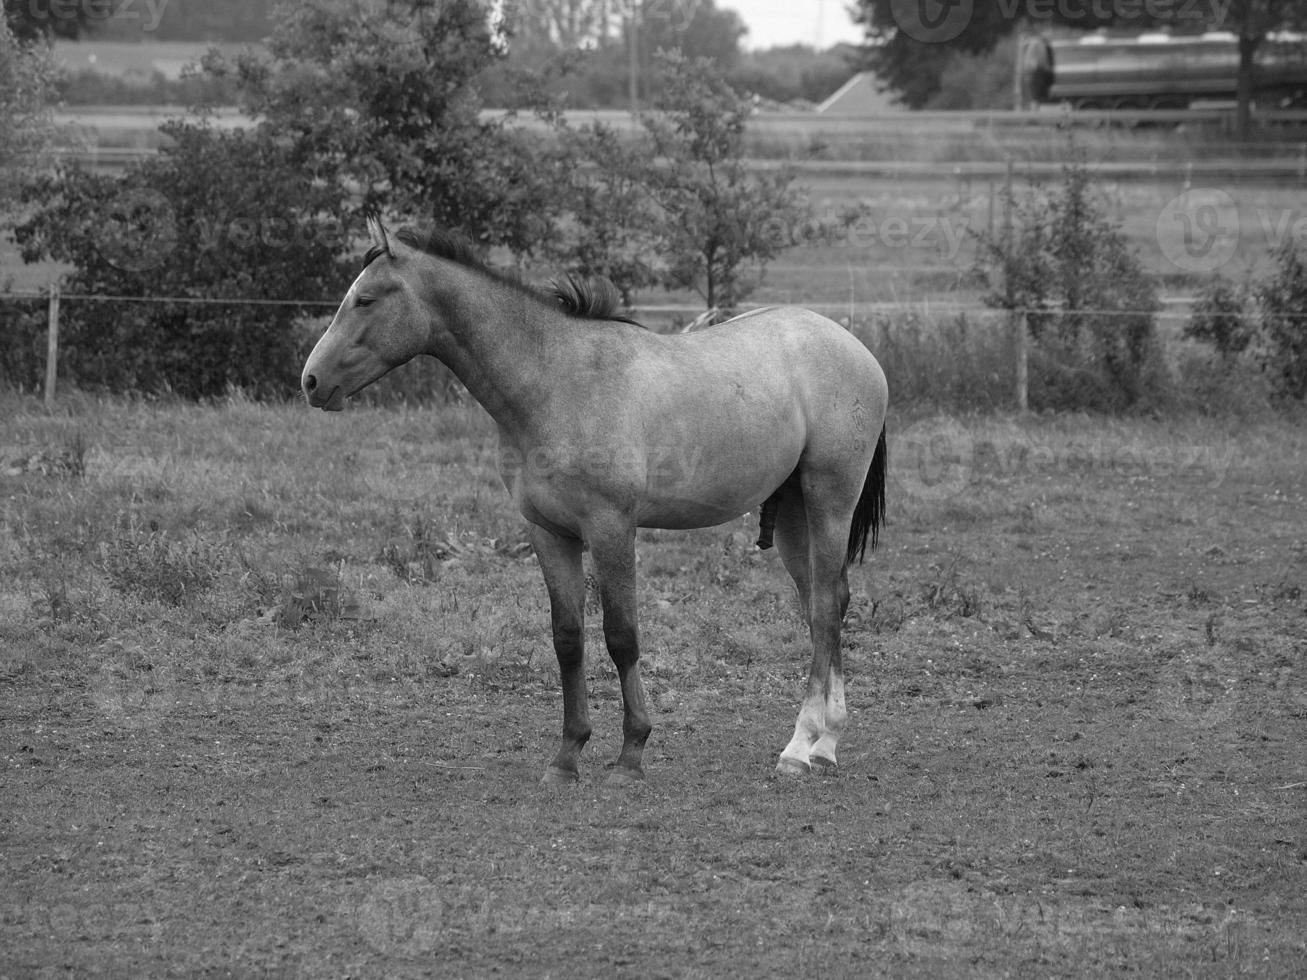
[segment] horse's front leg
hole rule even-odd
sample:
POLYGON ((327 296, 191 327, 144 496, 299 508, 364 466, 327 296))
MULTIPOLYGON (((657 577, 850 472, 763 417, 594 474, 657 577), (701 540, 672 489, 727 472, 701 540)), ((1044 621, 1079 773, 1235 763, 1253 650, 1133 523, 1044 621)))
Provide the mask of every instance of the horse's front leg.
POLYGON ((583 625, 585 590, 581 540, 561 537, 533 524, 530 532, 532 544, 542 569, 550 600, 553 643, 559 666, 563 701, 563 729, 560 747, 541 780, 548 784, 568 784, 579 779, 579 755, 591 733, 584 666, 583 625))
POLYGON ((611 525, 595 527, 587 536, 599 585, 606 645, 618 672, 624 705, 623 744, 618 759, 609 765, 609 782, 627 782, 643 780, 642 757, 643 749, 652 728, 638 665, 639 651, 636 607, 634 525, 615 521, 611 525))

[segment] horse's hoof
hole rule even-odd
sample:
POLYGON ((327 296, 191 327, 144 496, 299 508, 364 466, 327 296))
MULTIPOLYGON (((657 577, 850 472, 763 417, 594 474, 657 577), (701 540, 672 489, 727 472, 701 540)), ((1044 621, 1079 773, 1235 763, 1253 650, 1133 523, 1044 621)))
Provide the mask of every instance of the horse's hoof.
POLYGON ((834 776, 838 774, 838 768, 835 760, 827 758, 821 756, 813 755, 810 760, 813 772, 819 775, 826 776, 834 776))
POLYGON ((645 780, 645 773, 640 769, 633 769, 622 766, 613 765, 609 767, 605 780, 606 784, 619 785, 625 785, 639 783, 645 780))
POLYGON ((808 762, 792 757, 782 755, 777 763, 776 770, 783 774, 791 776, 807 776, 811 771, 811 767, 808 762))
POLYGON ((541 779, 541 785, 558 786, 569 786, 579 782, 579 775, 576 771, 572 771, 553 766, 549 766, 541 779))

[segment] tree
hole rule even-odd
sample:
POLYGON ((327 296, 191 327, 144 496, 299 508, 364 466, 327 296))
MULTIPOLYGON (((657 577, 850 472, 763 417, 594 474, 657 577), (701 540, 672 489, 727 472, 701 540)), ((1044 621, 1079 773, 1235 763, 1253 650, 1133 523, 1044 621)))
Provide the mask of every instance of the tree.
POLYGON ((550 257, 585 277, 605 277, 616 286, 626 307, 633 306, 636 292, 658 281, 657 258, 660 219, 648 190, 651 163, 647 144, 641 140, 631 140, 604 123, 592 123, 569 135, 565 145, 575 156, 566 214, 551 238, 550 257))
POLYGON ((6 212, 15 201, 18 187, 41 162, 52 145, 54 134, 51 106, 54 99, 55 68, 49 47, 39 39, 20 44, 6 22, 0 21, 0 213, 6 212))
POLYGON ((752 108, 750 100, 737 96, 709 61, 688 59, 678 53, 664 53, 660 59, 661 86, 655 112, 642 114, 641 121, 648 139, 646 184, 661 216, 658 250, 666 263, 665 280, 669 286, 693 289, 702 296, 708 309, 735 307, 760 279, 767 263, 812 228, 807 197, 794 186, 794 173, 787 168, 760 175, 747 165, 743 150, 744 126, 752 108))
POLYGON ((1239 56, 1237 83, 1236 132, 1240 140, 1247 140, 1251 134, 1251 113, 1256 83, 1257 53, 1271 32, 1307 28, 1307 14, 1299 0, 1229 0, 1229 9, 1223 18, 1214 12, 1209 26, 1232 30, 1238 38, 1239 56))
POLYGON ((1015 23, 998 4, 982 2, 976 5, 919 3, 896 0, 858 0, 854 13, 855 22, 864 25, 869 43, 865 51, 866 65, 911 108, 923 108, 939 89, 941 76, 953 52, 960 51, 973 55, 988 52, 1001 36, 1013 30, 1015 23), (921 15, 931 7, 937 7, 944 18, 933 30, 921 15))
POLYGON ((1001 39, 1015 32, 1022 23, 1064 26, 1086 31, 1122 23, 1145 29, 1165 24, 1179 5, 1091 3, 1036 3, 1022 0, 857 0, 853 19, 865 26, 869 43, 865 50, 866 64, 912 108, 925 108, 939 90, 941 79, 955 52, 977 55, 988 54, 1001 39), (1161 17, 1154 16, 1154 9, 1163 12, 1161 17))
POLYGON ((722 72, 734 67, 739 55, 739 44, 747 29, 737 13, 730 10, 719 10, 713 0, 638 0, 638 9, 623 18, 623 46, 630 52, 634 40, 636 62, 630 69, 637 74, 632 78, 634 109, 641 101, 657 103, 663 94, 657 90, 668 78, 660 69, 658 52, 680 52, 686 59, 702 59, 710 62, 722 72))
POLYGON ((297 166, 340 188, 356 188, 363 208, 388 209, 459 229, 484 246, 503 245, 518 255, 528 254, 550 226, 553 196, 549 189, 562 178, 558 156, 547 141, 502 117, 484 118, 477 86, 481 72, 502 60, 509 40, 482 0, 314 0, 278 6, 267 58, 249 52, 230 62, 213 52, 205 60, 206 71, 238 78, 246 111, 271 125, 292 147, 297 166))
POLYGON ((858 0, 854 20, 865 25, 869 43, 865 54, 868 65, 913 108, 926 107, 941 85, 941 78, 953 52, 989 53, 1000 39, 1014 33, 1022 23, 1032 26, 1055 25, 1086 31, 1113 26, 1139 29, 1170 28, 1186 31, 1229 30, 1239 38, 1237 131, 1242 139, 1249 135, 1256 67, 1256 55, 1269 33, 1307 28, 1307 12, 1300 0, 1225 0, 1221 4, 1117 3, 1034 4, 1025 0, 977 0, 973 3, 954 0, 858 0))
POLYGON ((515 53, 543 50, 553 52, 594 48, 610 40, 614 25, 614 5, 608 0, 534 0, 530 3, 515 4, 509 7, 507 28, 512 38, 511 46, 515 53))

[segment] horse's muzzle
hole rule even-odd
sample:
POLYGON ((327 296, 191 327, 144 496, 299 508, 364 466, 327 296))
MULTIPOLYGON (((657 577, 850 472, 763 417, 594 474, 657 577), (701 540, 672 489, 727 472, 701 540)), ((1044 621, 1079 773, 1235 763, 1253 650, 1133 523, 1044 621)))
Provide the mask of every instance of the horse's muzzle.
POLYGON ((339 383, 329 388, 320 382, 314 374, 306 374, 302 381, 302 387, 309 405, 327 411, 342 411, 344 399, 339 383))

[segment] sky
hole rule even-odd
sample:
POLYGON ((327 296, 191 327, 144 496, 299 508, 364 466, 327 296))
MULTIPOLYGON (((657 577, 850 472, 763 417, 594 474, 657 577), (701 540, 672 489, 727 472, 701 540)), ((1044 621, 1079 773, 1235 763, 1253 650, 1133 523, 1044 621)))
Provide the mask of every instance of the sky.
POLYGON ((717 0, 716 7, 736 10, 750 30, 743 40, 744 48, 755 49, 798 43, 824 48, 843 41, 859 43, 863 38, 862 28, 854 24, 848 12, 852 0, 717 0))

